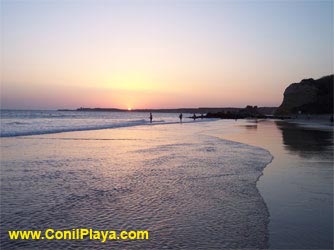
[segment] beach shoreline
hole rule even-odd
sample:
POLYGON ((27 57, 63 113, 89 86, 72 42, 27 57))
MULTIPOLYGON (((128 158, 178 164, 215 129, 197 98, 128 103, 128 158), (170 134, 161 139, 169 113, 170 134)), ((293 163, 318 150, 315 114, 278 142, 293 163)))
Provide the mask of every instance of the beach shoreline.
MULTIPOLYGON (((2 138, 2 194, 1 199, 2 213, 6 213, 2 226, 2 245, 19 249, 19 243, 7 241, 5 231, 14 227, 28 228, 32 225, 39 225, 39 228, 49 227, 60 228, 85 227, 97 228, 112 227, 116 229, 148 229, 151 233, 151 240, 146 242, 109 242, 98 247, 103 249, 118 245, 124 249, 193 248, 200 246, 204 248, 214 247, 222 249, 239 248, 268 248, 268 212, 261 196, 256 187, 256 182, 271 158, 266 150, 232 141, 226 141, 210 135, 206 131, 221 130, 228 124, 218 122, 209 122, 130 127, 105 130, 85 131, 23 137, 2 138), (30 197, 23 207, 20 202, 30 197), (65 213, 67 220, 59 220, 65 213), (39 210, 39 217, 32 216, 39 210), (202 233, 208 229, 210 234, 202 233), (12 186, 9 192, 7 185, 12 186)), ((80 246, 80 242, 40 242, 29 242, 29 244, 48 248, 72 246, 80 246)), ((93 242, 89 242, 89 247, 98 246, 93 242)))
MULTIPOLYGON (((297 181, 302 189, 310 189, 306 184, 311 181, 305 170, 299 171, 284 165, 288 163, 300 165, 300 168, 305 168, 310 162, 304 158, 303 147, 295 146, 305 144, 305 140, 316 140, 319 144, 319 138, 327 139, 322 134, 327 134, 332 131, 324 128, 319 123, 312 121, 313 126, 317 125, 317 129, 302 126, 293 122, 287 121, 257 120, 241 120, 235 121, 217 120, 198 123, 170 124, 141 125, 130 127, 86 131, 68 132, 53 134, 1 138, 2 146, 5 145, 4 149, 13 153, 5 157, 9 160, 6 164, 11 164, 9 158, 17 159, 17 153, 22 152, 18 155, 36 155, 33 150, 42 154, 34 157, 40 158, 40 163, 35 164, 49 168, 49 163, 53 167, 64 164, 75 155, 83 164, 90 163, 94 159, 108 166, 104 161, 93 155, 89 157, 91 151, 95 151, 95 144, 103 146, 97 154, 106 156, 106 149, 110 147, 114 149, 117 156, 119 150, 115 146, 131 147, 145 156, 150 150, 150 144, 158 143, 163 151, 156 151, 156 156, 147 155, 147 160, 151 158, 148 162, 159 156, 155 161, 159 164, 150 170, 155 172, 155 167, 162 166, 167 169, 174 165, 178 160, 189 154, 188 148, 193 142, 195 147, 191 150, 205 150, 202 154, 203 159, 197 157, 190 161, 197 166, 204 158, 206 163, 211 160, 205 158, 214 152, 218 153, 214 137, 221 140, 223 144, 230 145, 221 152, 226 160, 227 156, 225 151, 230 147, 242 148, 252 150, 266 151, 270 157, 255 167, 257 174, 252 177, 253 181, 240 189, 242 193, 254 190, 251 197, 255 196, 262 208, 262 213, 260 217, 264 227, 262 231, 265 243, 261 246, 268 248, 302 248, 309 245, 316 247, 331 247, 330 237, 326 236, 332 229, 326 229, 320 227, 319 231, 323 236, 301 227, 296 221, 300 218, 299 213, 305 216, 305 210, 294 210, 291 206, 298 198, 290 199, 286 193, 280 194, 277 190, 282 189, 301 197, 312 197, 304 199, 319 199, 316 195, 305 192, 295 193, 293 185, 297 181), (308 242, 305 238, 301 238, 296 241, 292 237, 299 238, 293 234, 297 232, 303 232, 307 235, 311 232, 315 242, 308 242), (57 147, 57 155, 53 154, 54 160, 42 160, 52 152, 51 148, 57 147), (294 211, 296 220, 285 221, 285 213, 289 213, 294 211), (303 157, 286 156, 286 146, 295 156, 296 152, 303 157), (165 151, 170 153, 162 157, 158 155, 165 151), (307 181, 303 182, 298 176, 303 175, 307 181), (73 146, 80 142, 80 147, 75 150, 73 146), (312 135, 313 131, 317 131, 314 138, 307 135, 312 135), (15 151, 5 148, 14 147, 15 151), (290 245, 285 241, 290 238, 290 245), (322 236, 326 241, 320 242, 322 236), (42 145, 37 147, 41 150, 36 150, 36 145, 42 145), (196 144, 201 141, 204 145, 196 144), (83 160, 88 156, 89 161, 83 160), (282 225, 283 220, 287 225, 282 225), (169 144, 164 147, 164 143, 169 144), (171 157, 166 156, 171 153, 171 157), (276 181, 281 178, 281 182, 276 181)), ((137 166, 147 168, 141 162, 136 160, 134 165, 129 160, 127 164, 119 162, 122 169, 128 164, 137 169, 137 175, 142 172, 137 166)), ((322 208, 318 203, 305 206, 309 209, 317 211, 322 208)), ((236 169, 248 163, 238 163, 238 158, 234 158, 236 169)), ((309 155, 317 159, 318 151, 307 151, 309 155)), ((237 242, 229 245, 222 244, 223 248, 230 248, 227 246, 238 246, 237 242)), ((328 151, 324 151, 329 163, 320 163, 327 164, 334 161, 328 157, 328 151)), ((133 159, 130 153, 121 153, 128 158, 133 159)), ((321 198, 328 202, 330 198, 326 195, 321 198)), ((29 170, 29 163, 33 159, 25 159, 29 170)), ((83 171, 91 171, 88 164, 83 171)), ((324 187, 319 186, 319 192, 324 192, 324 187)), ((196 178, 194 184, 196 186, 199 179, 196 178)), ((319 218, 320 222, 324 223, 324 218, 319 218)), ((333 182, 327 181, 330 188, 333 182)), ((313 143, 306 141, 306 146, 313 143)), ((93 164, 96 169, 100 165, 93 164)), ((225 166, 223 160, 220 166, 225 166)), ((235 185, 232 180, 229 185, 235 185)), ((328 212, 323 214, 328 218, 328 212)), ((318 216, 312 214, 312 219, 318 216)), ((119 155, 119 159, 126 159, 119 155)), ((131 249, 131 245, 124 247, 131 249)), ((101 192, 106 192, 104 187, 101 192)), ((142 245, 136 245, 139 249, 142 245)), ((190 176, 194 173, 189 172, 190 176)), ((329 204, 326 209, 330 208, 329 204)), ((149 228, 154 227, 152 224, 149 228)), ((185 162, 182 164, 190 164, 185 162)), ((316 172, 319 170, 311 170, 316 172)), ((98 190, 101 188, 93 188, 98 190)))
POLYGON ((311 121, 300 120, 292 122, 288 120, 284 121, 278 121, 262 120, 258 121, 250 120, 248 124, 240 124, 244 129, 244 133, 228 133, 221 136, 223 138, 264 148, 274 156, 272 162, 267 165, 257 183, 257 187, 267 206, 270 214, 269 233, 269 243, 271 249, 284 248, 296 249, 315 248, 331 249, 333 245, 333 226, 330 222, 333 218, 333 180, 329 177, 333 176, 333 131, 331 126, 318 119, 311 121), (321 199, 324 204, 316 202, 321 199), (307 237, 301 235, 308 235, 307 237))

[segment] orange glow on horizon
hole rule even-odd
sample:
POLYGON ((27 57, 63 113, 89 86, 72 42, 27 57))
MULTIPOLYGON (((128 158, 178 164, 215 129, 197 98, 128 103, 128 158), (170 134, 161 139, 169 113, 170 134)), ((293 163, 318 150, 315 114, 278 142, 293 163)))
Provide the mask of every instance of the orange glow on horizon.
POLYGON ((220 1, 188 1, 180 6, 169 1, 141 1, 137 4, 130 4, 130 1, 74 1, 3 1, 1 15, 1 105, 1 109, 75 109, 79 107, 117 108, 130 111, 136 109, 199 107, 243 107, 247 105, 268 106, 277 106, 281 104, 285 88, 291 83, 298 82, 305 78, 317 78, 333 73, 332 46, 332 3, 327 1, 316 3, 272 3, 264 4, 257 1, 245 4, 220 1), (316 22, 309 18, 309 13, 318 17, 316 22), (287 22, 281 22, 281 13, 285 15, 287 22), (296 31, 300 31, 293 39, 289 39, 296 31))

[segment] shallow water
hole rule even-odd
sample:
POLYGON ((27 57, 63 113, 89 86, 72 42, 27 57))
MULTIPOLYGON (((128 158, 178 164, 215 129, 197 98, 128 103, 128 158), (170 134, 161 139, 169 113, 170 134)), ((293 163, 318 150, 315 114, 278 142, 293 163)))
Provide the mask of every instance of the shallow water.
MULTIPOLYGON (((77 111, 27 110, 0 110, 0 137, 7 137, 48 134, 64 132, 93 130, 113 128, 128 127, 149 124, 149 113, 141 112, 105 112, 101 111, 97 112, 87 111, 77 111)), ((153 124, 179 123, 178 114, 172 113, 153 113, 153 124)), ((189 114, 184 114, 184 122, 193 122, 193 120, 185 118, 192 116, 189 114)))
POLYGON ((269 215, 265 204, 256 187, 256 182, 266 164, 271 161, 271 154, 264 149, 235 142, 223 140, 216 136, 225 131, 236 131, 232 124, 219 122, 130 127, 108 130, 63 133, 51 135, 7 138, 1 138, 1 243, 6 249, 27 248, 59 249, 86 248, 110 249, 117 246, 123 249, 202 249, 243 248, 266 248, 268 244, 268 221, 269 215), (6 231, 22 229, 70 229, 79 227, 109 230, 149 230, 151 238, 147 241, 109 241, 105 243, 94 241, 9 241, 6 231), (217 134, 207 133, 215 130, 217 134))

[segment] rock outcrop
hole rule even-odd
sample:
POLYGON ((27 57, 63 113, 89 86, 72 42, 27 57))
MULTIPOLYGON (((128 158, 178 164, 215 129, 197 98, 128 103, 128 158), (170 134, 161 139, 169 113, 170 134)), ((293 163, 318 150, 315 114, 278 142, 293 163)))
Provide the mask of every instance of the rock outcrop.
POLYGON ((294 83, 287 87, 284 93, 284 98, 282 103, 276 112, 276 115, 288 115, 301 113, 304 114, 328 114, 333 113, 333 91, 334 75, 329 75, 316 80, 312 79, 313 78, 303 80, 299 83, 294 83))
POLYGON ((207 113, 207 115, 205 116, 202 117, 204 118, 211 118, 230 119, 235 119, 254 118, 266 118, 266 116, 259 111, 261 109, 256 106, 252 107, 254 106, 247 105, 244 109, 241 109, 237 112, 235 112, 233 113, 229 111, 227 112, 207 113))

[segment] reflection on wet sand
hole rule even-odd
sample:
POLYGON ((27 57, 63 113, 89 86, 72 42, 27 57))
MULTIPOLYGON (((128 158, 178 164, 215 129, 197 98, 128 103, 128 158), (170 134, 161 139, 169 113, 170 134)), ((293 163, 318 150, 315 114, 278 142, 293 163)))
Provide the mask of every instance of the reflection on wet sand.
POLYGON ((257 125, 256 124, 254 125, 241 125, 241 127, 243 127, 247 129, 253 130, 254 128, 256 130, 257 129, 257 125))
POLYGON ((279 121, 276 121, 275 123, 282 133, 283 142, 287 149, 292 153, 296 153, 303 157, 309 158, 316 156, 321 152, 328 152, 328 148, 333 144, 333 131, 327 131, 310 129, 306 129, 302 128, 296 124, 279 121))

